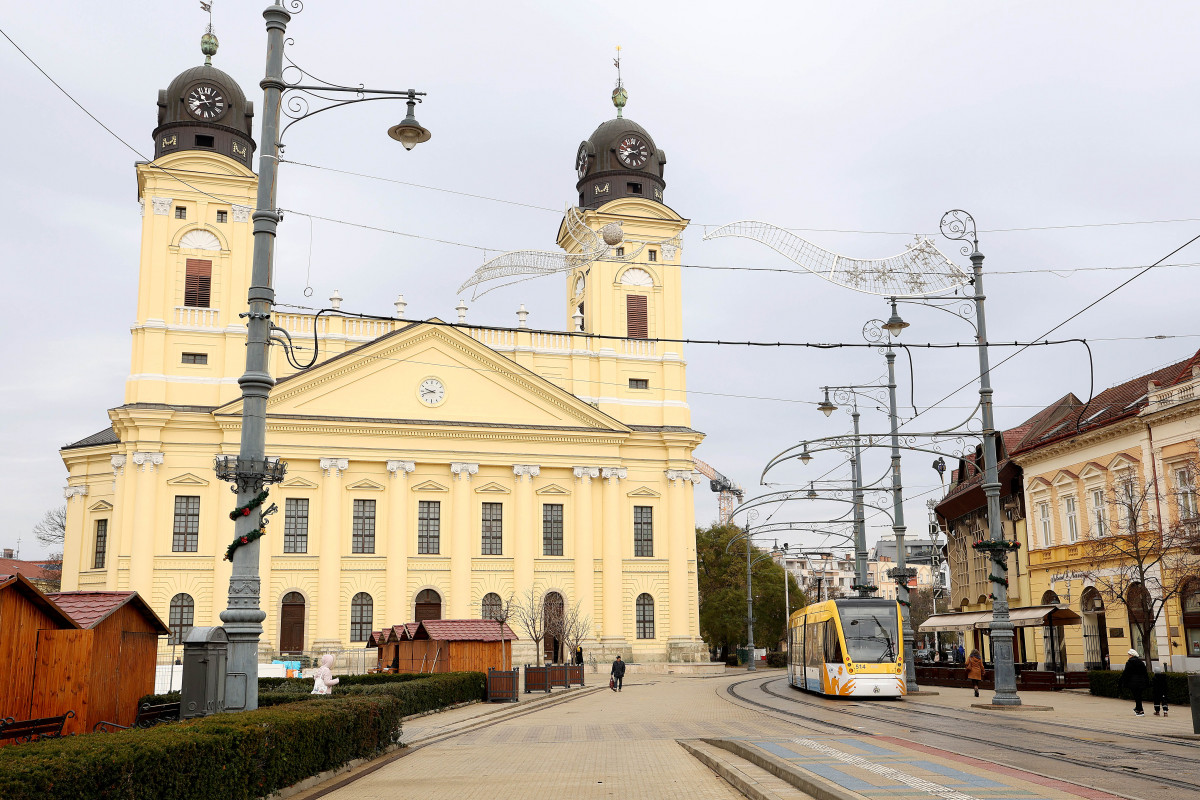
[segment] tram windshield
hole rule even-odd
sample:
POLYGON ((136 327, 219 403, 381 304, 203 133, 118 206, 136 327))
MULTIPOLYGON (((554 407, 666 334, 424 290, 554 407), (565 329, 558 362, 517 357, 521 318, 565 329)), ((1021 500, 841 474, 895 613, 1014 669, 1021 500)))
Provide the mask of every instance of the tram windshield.
POLYGON ((852 600, 838 600, 837 604, 848 656, 855 663, 883 663, 896 661, 898 656, 897 649, 900 641, 897 628, 897 611, 894 602, 878 601, 856 602, 852 600))

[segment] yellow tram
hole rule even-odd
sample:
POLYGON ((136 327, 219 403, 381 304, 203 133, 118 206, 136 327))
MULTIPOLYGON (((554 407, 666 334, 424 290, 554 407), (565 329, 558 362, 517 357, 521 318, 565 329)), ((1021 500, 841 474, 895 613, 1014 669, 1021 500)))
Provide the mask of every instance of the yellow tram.
POLYGON ((789 681, 796 688, 832 696, 875 697, 900 697, 906 692, 900 614, 898 602, 875 598, 840 598, 809 605, 794 612, 789 621, 789 681))

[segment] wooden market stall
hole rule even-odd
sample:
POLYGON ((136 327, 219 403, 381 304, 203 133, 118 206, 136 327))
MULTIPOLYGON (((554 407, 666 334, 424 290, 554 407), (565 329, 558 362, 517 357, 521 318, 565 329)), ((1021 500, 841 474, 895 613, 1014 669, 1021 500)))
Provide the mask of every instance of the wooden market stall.
POLYGON ((103 721, 129 727, 137 716, 137 700, 154 692, 158 637, 169 635, 168 628, 137 592, 129 591, 77 591, 51 594, 47 596, 82 629, 82 637, 48 646, 39 641, 31 714, 36 717, 60 714, 70 707, 77 715, 64 729, 64 733, 91 732, 96 723, 103 721))
POLYGON ((4 664, 8 673, 4 691, 0 693, 0 719, 30 720, 37 676, 37 656, 40 642, 82 640, 86 636, 76 622, 26 578, 20 575, 0 575, 0 664, 4 664))
POLYGON ((512 654, 511 642, 517 638, 508 624, 482 619, 462 619, 458 620, 427 620, 394 626, 369 637, 366 647, 378 649, 378 670, 402 673, 420 673, 466 671, 487 672, 489 668, 511 670, 512 654))

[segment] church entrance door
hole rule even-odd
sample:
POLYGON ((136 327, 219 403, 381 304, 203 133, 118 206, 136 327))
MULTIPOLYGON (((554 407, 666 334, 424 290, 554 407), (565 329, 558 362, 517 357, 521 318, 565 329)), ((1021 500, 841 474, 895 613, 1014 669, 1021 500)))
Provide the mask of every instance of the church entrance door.
POLYGON ((303 596, 297 592, 289 592, 283 597, 280 622, 280 653, 301 653, 304 646, 305 604, 303 596))

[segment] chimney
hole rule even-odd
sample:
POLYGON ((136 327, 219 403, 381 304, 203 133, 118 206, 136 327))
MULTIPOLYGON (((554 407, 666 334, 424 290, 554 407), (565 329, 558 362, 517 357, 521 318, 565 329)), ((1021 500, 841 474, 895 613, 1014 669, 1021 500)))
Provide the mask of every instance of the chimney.
POLYGON ((14 550, 10 548, 3 548, 3 557, 7 559, 14 559, 14 550))

